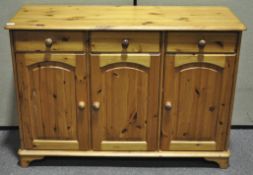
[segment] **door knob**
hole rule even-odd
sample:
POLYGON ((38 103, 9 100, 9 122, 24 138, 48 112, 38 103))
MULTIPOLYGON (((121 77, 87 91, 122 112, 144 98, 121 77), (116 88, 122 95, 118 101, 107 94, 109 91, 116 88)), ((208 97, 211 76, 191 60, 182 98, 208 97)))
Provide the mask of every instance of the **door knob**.
POLYGON ((86 105, 84 101, 80 101, 78 104, 79 109, 83 110, 84 109, 86 105))
POLYGON ((123 49, 127 49, 129 45, 129 40, 128 39, 124 39, 122 42, 122 47, 123 49))
POLYGON ((171 110, 172 108, 172 103, 169 101, 168 100, 165 104, 165 109, 167 110, 171 110))
POLYGON ((202 39, 200 41, 199 39, 198 46, 201 50, 202 49, 205 47, 207 42, 205 41, 207 40, 202 39))
POLYGON ((100 102, 96 102, 98 101, 94 102, 93 101, 92 107, 93 105, 93 109, 98 110, 99 110, 100 106, 100 102))
POLYGON ((53 44, 53 39, 51 38, 47 38, 46 40, 45 38, 45 43, 46 47, 50 48, 53 44))

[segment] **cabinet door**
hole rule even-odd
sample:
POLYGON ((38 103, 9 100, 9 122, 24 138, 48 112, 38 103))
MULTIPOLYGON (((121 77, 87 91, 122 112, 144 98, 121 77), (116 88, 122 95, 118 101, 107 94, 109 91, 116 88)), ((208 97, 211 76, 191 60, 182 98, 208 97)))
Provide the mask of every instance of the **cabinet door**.
POLYGON ((16 59, 18 79, 18 94, 19 96, 21 117, 20 119, 23 139, 22 148, 27 149, 81 149, 88 149, 89 145, 88 128, 88 111, 85 107, 85 103, 87 103, 86 84, 86 60, 84 55, 66 54, 37 54, 16 54, 16 59))
POLYGON ((160 58, 158 55, 140 54, 141 55, 135 54, 124 55, 118 54, 103 54, 99 55, 91 55, 91 86, 92 112, 92 130, 93 150, 155 150, 157 147, 157 143, 158 107, 160 58))
POLYGON ((230 101, 232 93, 233 81, 232 82, 234 65, 236 59, 234 55, 168 55, 165 60, 164 94, 163 105, 162 127, 161 134, 161 150, 222 150, 226 149, 227 135, 230 122, 229 112, 231 103, 230 101))

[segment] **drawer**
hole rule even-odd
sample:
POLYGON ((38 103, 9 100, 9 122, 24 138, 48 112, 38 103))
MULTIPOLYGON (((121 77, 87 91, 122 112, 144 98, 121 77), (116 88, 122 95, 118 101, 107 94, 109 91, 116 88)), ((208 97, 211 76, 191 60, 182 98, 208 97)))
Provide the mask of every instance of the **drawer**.
POLYGON ((159 32, 92 32, 91 35, 91 51, 94 52, 139 52, 137 53, 146 52, 159 52, 160 45, 160 41, 159 32))
POLYGON ((39 31, 16 31, 14 34, 14 38, 15 50, 18 51, 38 51, 36 52, 43 51, 84 51, 85 47, 85 33, 81 32, 69 32, 51 31, 47 31, 43 32, 39 31))
POLYGON ((167 52, 194 52, 215 53, 231 53, 235 52, 236 48, 237 38, 237 33, 233 32, 169 32, 167 36, 167 52))

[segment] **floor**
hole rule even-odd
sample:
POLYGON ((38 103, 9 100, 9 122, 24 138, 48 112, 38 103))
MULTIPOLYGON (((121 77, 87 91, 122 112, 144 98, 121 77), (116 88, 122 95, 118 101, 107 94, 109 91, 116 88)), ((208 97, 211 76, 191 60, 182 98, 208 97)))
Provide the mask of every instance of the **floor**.
POLYGON ((231 135, 231 149, 232 155, 230 161, 230 166, 228 169, 224 170, 217 168, 217 165, 211 162, 207 162, 202 159, 174 159, 164 158, 158 159, 152 158, 148 159, 138 158, 49 158, 39 161, 33 162, 29 168, 20 168, 17 163, 18 159, 16 152, 18 148, 19 140, 18 131, 16 130, 0 131, 0 175, 75 175, 96 175, 100 174, 105 175, 152 175, 150 174, 173 175, 253 175, 253 130, 245 130, 233 129, 231 135))

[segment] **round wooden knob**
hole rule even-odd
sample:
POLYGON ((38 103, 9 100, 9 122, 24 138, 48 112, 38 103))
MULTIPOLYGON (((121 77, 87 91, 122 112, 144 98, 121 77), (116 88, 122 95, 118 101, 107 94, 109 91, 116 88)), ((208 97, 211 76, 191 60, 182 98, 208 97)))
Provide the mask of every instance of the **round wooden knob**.
POLYGON ((165 109, 167 110, 171 110, 172 108, 172 103, 169 101, 168 100, 165 104, 165 109))
POLYGON ((53 39, 51 38, 47 38, 46 40, 45 38, 45 43, 46 47, 50 48, 53 44, 53 39))
POLYGON ((123 49, 127 49, 129 45, 129 40, 128 39, 124 39, 122 42, 122 47, 123 49))
POLYGON ((79 109, 83 110, 84 109, 86 104, 85 103, 84 101, 80 101, 78 104, 79 109))
POLYGON ((199 39, 198 46, 200 48, 204 48, 205 47, 207 42, 205 41, 207 40, 202 39, 200 41, 199 39))
POLYGON ((92 107, 93 105, 93 109, 98 110, 99 110, 100 106, 100 102, 93 102, 92 107))

